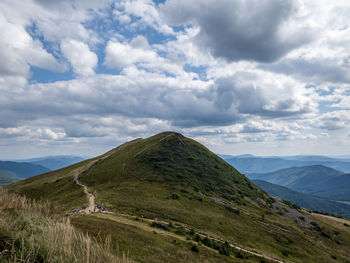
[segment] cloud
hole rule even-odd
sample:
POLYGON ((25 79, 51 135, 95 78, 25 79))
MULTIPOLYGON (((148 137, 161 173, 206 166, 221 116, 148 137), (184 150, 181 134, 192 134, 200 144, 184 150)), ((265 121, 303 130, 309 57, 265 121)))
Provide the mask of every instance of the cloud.
POLYGON ((298 9, 295 2, 290 0, 286 1, 277 0, 259 1, 255 0, 245 1, 241 0, 237 1, 219 1, 207 0, 202 2, 183 0, 168 0, 160 8, 163 14, 164 19, 170 24, 175 25, 192 25, 200 29, 194 40, 199 46, 210 51, 213 56, 223 58, 229 61, 249 60, 263 62, 272 62, 277 60, 285 55, 292 50, 312 41, 312 32, 306 27, 298 23, 296 18, 298 9))
POLYGON ((40 139, 51 140, 57 140, 65 137, 66 134, 61 132, 56 132, 48 128, 44 128, 44 129, 41 128, 36 131, 38 136, 40 139))
POLYGON ((66 39, 61 42, 61 47, 63 54, 68 60, 71 64, 75 73, 82 76, 90 75, 94 75, 94 69, 97 65, 98 61, 97 55, 93 52, 91 52, 87 44, 83 43, 83 42, 70 39, 66 39))
POLYGON ((325 83, 346 83, 350 82, 350 78, 348 72, 349 68, 338 64, 338 61, 327 59, 305 59, 299 58, 297 59, 286 59, 282 61, 275 64, 267 65, 262 65, 263 69, 276 72, 294 76, 297 78, 310 83, 316 84, 316 85, 325 83))
POLYGON ((340 110, 338 111, 328 112, 324 114, 321 115, 318 119, 317 123, 315 123, 316 126, 322 129, 329 130, 329 131, 342 129, 350 126, 350 116, 349 111, 345 110, 340 110))
POLYGON ((181 62, 172 60, 165 57, 160 56, 155 48, 149 45, 147 39, 144 37, 139 35, 134 38, 129 42, 120 42, 116 40, 110 40, 107 44, 105 52, 106 56, 105 57, 104 65, 109 68, 116 68, 121 69, 125 68, 125 71, 131 70, 135 67, 129 67, 134 66, 156 72, 166 72, 171 74, 180 75, 187 75, 189 78, 195 74, 189 74, 183 71, 183 66, 181 62))
POLYGON ((135 41, 135 45, 130 44, 126 43, 122 43, 115 41, 109 41, 106 47, 106 52, 105 50, 106 56, 105 65, 110 68, 116 68, 114 67, 120 68, 136 63, 148 63, 154 61, 158 59, 157 55, 154 51, 148 50, 148 41, 144 37, 140 37, 135 41), (141 42, 141 38, 143 43, 137 43, 141 42))
MULTIPOLYGON (((3 100, 11 101, 11 107, 6 106, 0 107, 0 116, 6 125, 8 119, 17 121, 7 123, 13 125, 20 125, 34 120, 55 119, 59 122, 61 118, 71 118, 83 115, 96 118, 112 116, 120 116, 131 119, 140 118, 156 119, 167 122, 176 127, 216 126, 229 125, 245 121, 253 116, 270 119, 279 118, 289 118, 308 114, 314 110, 312 104, 305 94, 298 90, 298 84, 286 78, 276 79, 272 75, 270 80, 266 74, 247 73, 243 72, 211 82, 196 80, 187 81, 183 76, 169 78, 166 74, 154 73, 135 68, 118 76, 108 75, 96 75, 69 81, 63 81, 45 84, 32 84, 26 88, 26 97, 16 97, 10 91, 3 100)), ((65 126, 67 135, 78 136, 78 132, 65 126)), ((91 125, 86 127, 99 137, 99 131, 91 125)))
POLYGON ((48 53, 43 47, 41 42, 32 38, 25 30, 22 26, 10 22, 0 13, 0 57, 1 61, 6 61, 6 63, 0 63, 0 75, 20 76, 27 77, 29 76, 30 65, 58 72, 62 72, 65 68, 62 64, 58 63, 52 54, 48 53))
POLYGON ((116 19, 122 24, 126 24, 132 22, 130 26, 129 24, 129 29, 140 27, 142 28, 149 27, 154 29, 161 33, 168 35, 173 35, 174 33, 171 27, 164 23, 160 16, 155 3, 151 0, 123 1, 119 1, 114 4, 114 8, 113 13, 116 19), (134 21, 131 19, 134 18, 134 21))
POLYGON ((294 142, 298 140, 321 142, 347 138, 349 126, 349 76, 350 60, 348 16, 350 6, 347 1, 307 0, 298 1, 286 0, 254 0, 220 1, 168 0, 161 3, 150 0, 85 0, 47 0, 2 0, 0 6, 0 138, 4 138, 0 152, 22 152, 24 146, 34 150, 42 148, 74 151, 76 146, 82 151, 99 149, 100 153, 117 144, 136 137, 145 137, 163 130, 176 130, 198 139, 217 150, 233 151, 229 143, 236 143, 235 150, 241 145, 241 151, 256 150, 256 145, 270 146, 288 152, 287 146, 304 150, 304 144, 294 142), (330 137, 321 136, 326 131, 330 137), (75 74, 66 70, 70 67, 75 74))

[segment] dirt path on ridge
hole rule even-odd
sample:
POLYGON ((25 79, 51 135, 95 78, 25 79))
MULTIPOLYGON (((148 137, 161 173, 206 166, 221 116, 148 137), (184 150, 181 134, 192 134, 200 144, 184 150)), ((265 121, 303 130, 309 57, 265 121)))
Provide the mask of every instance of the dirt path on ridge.
POLYGON ((93 192, 89 192, 87 186, 80 181, 79 179, 79 175, 76 175, 75 178, 75 183, 83 187, 83 190, 86 195, 87 195, 89 202, 87 206, 85 206, 81 209, 80 210, 81 213, 84 213, 89 214, 95 212, 100 212, 101 209, 98 206, 95 201, 95 197, 93 192))
POLYGON ((100 161, 110 156, 108 155, 96 160, 92 161, 87 164, 84 168, 84 169, 79 168, 74 171, 73 173, 74 175, 74 179, 75 183, 83 187, 83 190, 88 200, 88 204, 83 206, 81 209, 75 209, 70 212, 74 213, 78 213, 87 214, 96 213, 107 212, 107 210, 98 205, 95 200, 95 196, 93 192, 88 190, 88 188, 85 184, 81 182, 79 177, 83 172, 87 170, 95 164, 100 161))

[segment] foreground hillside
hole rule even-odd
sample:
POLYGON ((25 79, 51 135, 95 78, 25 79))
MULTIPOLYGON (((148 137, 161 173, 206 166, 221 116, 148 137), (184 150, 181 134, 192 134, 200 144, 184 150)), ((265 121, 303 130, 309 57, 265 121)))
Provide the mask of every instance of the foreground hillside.
POLYGON ((78 214, 70 215, 72 225, 98 239, 110 236, 113 244, 120 250, 130 255, 133 260, 140 262, 236 262, 238 258, 247 262, 347 262, 350 257, 350 233, 348 227, 342 228, 321 221, 312 215, 288 203, 283 203, 272 198, 232 167, 200 144, 177 133, 165 132, 146 139, 138 139, 120 146, 103 155, 62 169, 37 176, 11 185, 8 190, 33 198, 47 200, 53 205, 60 206, 63 214, 87 204, 87 197, 83 187, 88 189, 87 193, 93 193, 94 201, 110 212, 90 215, 78 214))
POLYGON ((74 228, 70 223, 70 219, 57 217, 49 205, 34 201, 18 195, 12 194, 5 190, 0 188, 0 212, 1 216, 0 225, 0 262, 25 262, 29 263, 40 262, 58 262, 62 263, 75 262, 85 262, 102 263, 106 262, 133 263, 123 255, 112 255, 110 239, 107 238, 103 240, 103 244, 99 244, 96 240, 74 228))

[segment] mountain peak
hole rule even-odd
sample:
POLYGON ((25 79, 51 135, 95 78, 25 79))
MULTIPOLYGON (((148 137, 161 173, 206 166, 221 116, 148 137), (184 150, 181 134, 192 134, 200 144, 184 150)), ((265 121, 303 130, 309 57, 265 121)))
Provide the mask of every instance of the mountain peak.
POLYGON ((185 191, 198 191, 204 194, 244 202, 244 196, 248 197, 254 201, 258 197, 265 200, 265 194, 235 169, 204 146, 196 141, 186 137, 179 133, 166 131, 142 140, 135 140, 120 146, 101 162, 95 164, 80 178, 88 185, 102 185, 120 183, 129 184, 132 180, 137 186, 142 182, 150 182, 179 190, 185 186, 189 189, 185 191))

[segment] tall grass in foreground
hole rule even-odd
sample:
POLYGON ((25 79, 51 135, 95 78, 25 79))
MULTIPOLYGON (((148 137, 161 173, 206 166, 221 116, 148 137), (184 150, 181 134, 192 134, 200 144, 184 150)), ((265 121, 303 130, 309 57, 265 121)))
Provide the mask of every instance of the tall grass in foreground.
POLYGON ((133 262, 124 256, 118 257, 111 253, 112 249, 110 236, 98 242, 89 236, 78 231, 70 223, 69 218, 55 218, 51 208, 47 203, 37 202, 15 194, 9 193, 6 189, 0 188, 0 262, 84 262, 88 263, 111 262, 129 263, 133 262))

